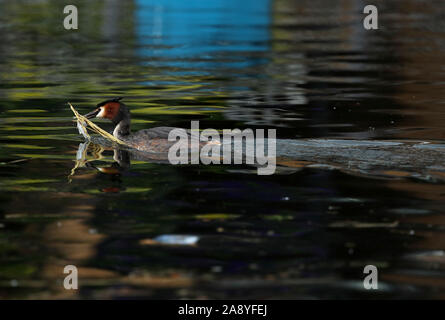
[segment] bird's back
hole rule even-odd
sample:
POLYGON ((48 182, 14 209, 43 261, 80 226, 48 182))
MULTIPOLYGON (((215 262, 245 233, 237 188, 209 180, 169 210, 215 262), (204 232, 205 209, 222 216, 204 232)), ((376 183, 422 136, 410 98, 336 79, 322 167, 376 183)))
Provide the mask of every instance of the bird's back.
MULTIPOLYGON (((144 129, 136 132, 128 137, 124 140, 133 147, 139 150, 149 152, 159 153, 163 153, 168 152, 171 146, 177 142, 175 141, 168 141, 169 134, 172 130, 180 128, 170 127, 154 127, 156 128, 144 129)), ((189 139, 190 136, 190 131, 185 129, 180 129, 185 131, 189 139)))

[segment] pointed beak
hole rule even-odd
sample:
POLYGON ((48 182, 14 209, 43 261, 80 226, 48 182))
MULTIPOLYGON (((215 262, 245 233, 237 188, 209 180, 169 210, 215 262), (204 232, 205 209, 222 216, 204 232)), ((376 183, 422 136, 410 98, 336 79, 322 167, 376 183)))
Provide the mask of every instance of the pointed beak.
POLYGON ((91 119, 96 117, 99 113, 101 111, 100 108, 97 108, 97 109, 84 115, 84 117, 88 118, 86 119, 91 119))

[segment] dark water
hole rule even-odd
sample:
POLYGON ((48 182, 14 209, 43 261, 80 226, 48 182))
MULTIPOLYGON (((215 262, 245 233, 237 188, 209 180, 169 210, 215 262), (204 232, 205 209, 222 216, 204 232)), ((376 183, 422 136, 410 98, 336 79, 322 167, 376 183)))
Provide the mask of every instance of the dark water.
POLYGON ((0 298, 386 298, 445 298, 445 185, 442 179, 414 179, 397 166, 381 175, 365 175, 305 166, 296 159, 280 160, 288 169, 271 176, 259 176, 245 165, 174 166, 134 160, 127 169, 113 161, 113 152, 90 144, 85 161, 76 161, 76 153, 83 138, 78 135, 66 102, 70 101, 83 113, 105 98, 123 95, 132 112, 134 130, 162 125, 190 128, 190 120, 199 120, 201 128, 275 128, 279 139, 328 138, 441 142, 445 135, 445 32, 444 1, 376 1, 379 12, 379 31, 366 31, 362 26, 364 1, 219 0, 215 1, 108 1, 70 1, 79 8, 79 30, 63 30, 63 1, 0 1, 0 215, 0 298), (371 263, 379 268, 379 290, 371 291, 363 289, 363 267, 371 263), (72 264, 79 268, 79 290, 73 292, 63 289, 63 267, 72 264))

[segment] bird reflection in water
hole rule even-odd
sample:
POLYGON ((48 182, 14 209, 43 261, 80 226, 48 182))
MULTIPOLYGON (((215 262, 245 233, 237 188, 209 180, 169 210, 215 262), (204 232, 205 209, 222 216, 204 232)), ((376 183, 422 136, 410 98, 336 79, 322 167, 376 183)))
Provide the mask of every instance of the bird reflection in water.
MULTIPOLYGON (((102 192, 120 192, 126 189, 122 186, 121 175, 131 167, 131 156, 130 151, 118 148, 107 147, 88 141, 86 142, 80 143, 77 151, 75 163, 68 178, 69 182, 71 182, 79 168, 85 168, 97 171, 102 174, 109 176, 113 184, 113 186, 101 189, 102 192), (113 152, 113 162, 109 165, 109 157, 105 154, 111 151, 113 152), (102 161, 102 163, 97 163, 98 161, 102 161)), ((161 161, 160 157, 158 160, 161 161)))

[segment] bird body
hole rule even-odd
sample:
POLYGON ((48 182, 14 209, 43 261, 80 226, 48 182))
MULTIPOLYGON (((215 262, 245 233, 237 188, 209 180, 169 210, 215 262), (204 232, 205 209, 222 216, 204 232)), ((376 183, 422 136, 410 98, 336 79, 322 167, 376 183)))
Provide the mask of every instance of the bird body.
MULTIPOLYGON (((134 133, 131 132, 131 115, 127 106, 122 101, 121 103, 122 97, 104 101, 98 104, 94 110, 84 116, 89 119, 96 118, 103 118, 108 119, 114 124, 113 132, 113 136, 123 141, 129 146, 141 151, 157 153, 166 153, 177 141, 169 141, 168 139, 170 131, 180 128, 170 127, 157 127, 138 131, 134 133)), ((186 131, 189 136, 190 134, 190 130, 181 129, 186 131)), ((206 143, 200 143, 200 147, 206 143)))

